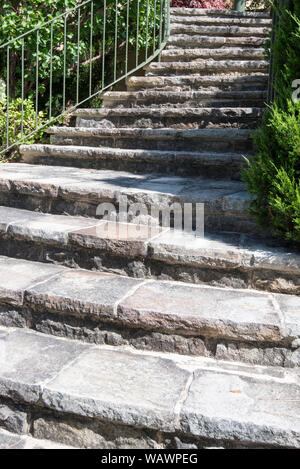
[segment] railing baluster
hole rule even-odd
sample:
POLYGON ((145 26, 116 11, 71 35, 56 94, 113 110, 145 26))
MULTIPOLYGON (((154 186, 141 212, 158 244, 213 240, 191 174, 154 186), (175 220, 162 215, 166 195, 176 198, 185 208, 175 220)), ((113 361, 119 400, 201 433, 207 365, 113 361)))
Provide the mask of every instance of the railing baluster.
POLYGON ((80 68, 80 29, 81 23, 80 25, 81 17, 81 10, 79 7, 78 11, 78 15, 77 19, 78 23, 77 28, 77 63, 76 82, 76 105, 78 105, 79 101, 79 88, 80 68))
POLYGON ((24 128, 24 41, 25 43, 24 38, 22 38, 22 42, 21 61, 21 138, 23 138, 24 128))
POLYGON ((156 14, 157 0, 154 0, 154 16, 153 33, 153 54, 155 53, 156 45, 156 14))
POLYGON ((103 25, 103 35, 102 54, 102 85, 101 83, 102 88, 104 88, 105 72, 105 50, 106 32, 106 0, 104 0, 104 6, 103 25))
POLYGON ((35 126, 36 131, 38 128, 38 115, 39 95, 39 28, 36 32, 36 107, 35 126))
POLYGON ((51 121, 52 117, 52 100, 53 80, 53 24, 55 23, 51 23, 50 34, 50 80, 49 103, 49 118, 51 121))
POLYGON ((145 57, 147 61, 148 55, 148 46, 149 26, 149 0, 147 0, 146 18, 146 36, 145 53, 145 57))
POLYGON ((7 50, 7 76, 6 95, 7 106, 6 127, 6 146, 8 149, 9 145, 9 116, 10 96, 10 48, 8 45, 7 50))
POLYGON ((67 43, 66 37, 67 31, 67 13, 64 17, 64 43, 63 66, 63 112, 65 111, 66 107, 66 63, 67 43))
POLYGON ((118 30, 118 0, 116 0, 115 3, 115 29, 114 48, 114 81, 116 81, 117 77, 117 46, 118 42, 117 38, 118 30))
MULTIPOLYGON (((162 40, 162 33, 163 15, 163 0, 160 0, 160 17, 159 34, 159 49, 161 48, 162 40)), ((159 55, 158 60, 161 61, 161 55, 159 55)))
POLYGON ((128 70, 128 49, 129 43, 128 45, 129 37, 129 1, 131 0, 127 0, 127 4, 126 21, 126 42, 125 59, 125 76, 127 76, 128 70))
POLYGON ((136 39, 136 67, 138 66, 139 58, 139 24, 140 6, 140 0, 137 0, 137 22, 136 39))
POLYGON ((93 15, 94 7, 94 3, 92 0, 91 4, 90 19, 90 51, 89 70, 89 96, 91 96, 92 92, 92 67, 93 47, 93 15))

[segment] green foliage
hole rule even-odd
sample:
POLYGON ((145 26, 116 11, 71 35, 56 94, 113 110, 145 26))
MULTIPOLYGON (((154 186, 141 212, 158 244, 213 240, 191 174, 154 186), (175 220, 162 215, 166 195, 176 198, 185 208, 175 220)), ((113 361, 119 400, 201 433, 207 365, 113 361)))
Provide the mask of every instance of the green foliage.
MULTIPOLYGON (((8 131, 8 139, 10 143, 22 138, 22 100, 20 98, 11 100, 10 105, 10 117, 8 131)), ((23 135, 29 134, 35 130, 36 126, 36 115, 34 106, 31 100, 27 99, 23 101, 23 115, 24 119, 23 130, 23 135)), ((4 149, 6 145, 7 139, 6 104, 5 102, 0 102, 0 151, 4 149)), ((25 143, 33 143, 37 138, 40 139, 42 135, 42 130, 36 134, 25 139, 25 143)), ((45 117, 44 113, 40 111, 38 115, 37 122, 38 126, 43 126, 45 122, 45 117)))
POLYGON ((285 10, 282 5, 279 10, 280 20, 274 46, 275 94, 275 100, 265 114, 261 127, 254 135, 254 141, 257 153, 248 164, 248 168, 244 171, 243 176, 249 191, 253 197, 249 211, 262 226, 270 227, 275 235, 289 242, 300 243, 300 104, 291 98, 295 89, 292 86, 293 81, 300 78, 300 25, 298 0, 292 6, 292 11, 285 10))

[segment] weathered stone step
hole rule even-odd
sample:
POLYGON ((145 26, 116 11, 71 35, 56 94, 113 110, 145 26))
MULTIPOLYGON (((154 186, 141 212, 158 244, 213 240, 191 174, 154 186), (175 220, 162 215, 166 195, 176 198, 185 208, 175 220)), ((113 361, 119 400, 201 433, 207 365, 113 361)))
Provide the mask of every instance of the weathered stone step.
POLYGON ((200 25, 196 25, 183 23, 171 23, 170 28, 170 34, 186 34, 193 35, 197 34, 205 36, 219 36, 223 37, 227 36, 244 37, 244 36, 251 37, 268 37, 270 32, 270 27, 265 26, 259 27, 244 26, 228 25, 200 25))
POLYGON ((191 49, 185 48, 182 49, 178 48, 171 48, 163 50, 161 57, 163 62, 180 62, 187 62, 196 61, 200 59, 205 59, 209 58, 215 60, 235 59, 237 58, 240 60, 255 60, 260 59, 264 60, 265 56, 265 50, 262 48, 252 48, 248 49, 244 48, 233 47, 231 48, 210 49, 196 48, 191 49))
POLYGON ((143 203, 150 216, 151 207, 168 208, 175 202, 181 205, 188 202, 193 204, 193 219, 195 220, 196 203, 205 204, 205 223, 206 229, 252 232, 257 232, 258 228, 247 211, 250 198, 243 183, 237 181, 205 179, 200 177, 190 178, 186 177, 143 174, 139 175, 135 173, 104 170, 92 170, 55 166, 45 166, 16 163, 14 164, 2 164, 0 171, 0 204, 2 205, 54 213, 63 213, 73 215, 96 216, 98 205, 104 203, 112 203, 118 212, 120 199, 126 195, 129 204, 143 203))
POLYGON ((126 128, 130 127, 135 128, 150 128, 154 129, 159 128, 192 129, 229 127, 240 128, 257 128, 265 110, 264 108, 241 108, 237 107, 227 108, 205 108, 201 107, 193 108, 140 108, 136 108, 113 108, 77 109, 72 115, 76 117, 76 126, 80 128, 88 127, 89 128, 126 128))
POLYGON ((171 354, 136 352, 119 348, 91 345, 45 335, 29 331, 1 329, 0 392, 3 397, 25 405, 32 420, 32 432, 35 437, 50 439, 54 436, 62 443, 91 448, 137 447, 152 448, 182 448, 183 444, 201 448, 213 446, 226 447, 275 447, 300 448, 299 404, 300 386, 297 371, 273 369, 214 361, 206 358, 177 357, 171 354))
POLYGON ((133 91, 125 92, 121 91, 107 92, 102 96, 104 108, 110 108, 123 107, 127 108, 134 107, 150 107, 154 108, 167 107, 191 107, 189 108, 202 107, 263 107, 267 97, 265 91, 242 91, 238 90, 228 91, 200 90, 202 91, 171 91, 153 90, 149 89, 144 91, 133 91))
POLYGON ((245 60, 241 61, 235 60, 220 61, 208 60, 201 60, 203 61, 191 62, 152 62, 145 66, 146 76, 157 75, 175 75, 196 74, 194 73, 205 74, 208 72, 223 72, 227 74, 236 72, 241 74, 250 73, 266 73, 268 66, 268 62, 261 60, 245 60))
POLYGON ((51 134, 51 144, 74 145, 79 145, 97 147, 106 147, 128 149, 142 149, 203 152, 250 152, 253 147, 252 141, 249 130, 241 129, 227 129, 221 128, 184 130, 182 129, 158 129, 126 128, 116 129, 94 128, 51 127, 46 130, 51 134))
POLYGON ((210 91, 217 91, 221 92, 226 91, 260 91, 265 92, 267 87, 268 75, 244 75, 240 76, 226 75, 212 75, 204 76, 194 75, 175 76, 159 76, 137 77, 129 77, 127 80, 127 87, 129 91, 142 90, 146 90, 150 89, 164 91, 175 91, 180 92, 193 90, 210 91))
POLYGON ((271 15, 267 12, 261 11, 247 11, 241 12, 233 10, 229 10, 211 9, 184 8, 172 7, 171 10, 171 17, 179 15, 185 17, 197 16, 208 17, 213 17, 226 18, 226 22, 231 22, 231 18, 252 18, 269 19, 271 15))
MULTIPOLYGON (((55 450, 76 449, 74 448, 47 440, 43 440, 33 437, 29 435, 21 435, 4 430, 0 430, 0 450, 31 450, 35 449, 40 450, 55 450)), ((15 411, 10 411, 12 415, 15 411)), ((16 415, 21 412, 15 412, 16 415)), ((1 404, 0 406, 0 413, 1 411, 1 404)))
POLYGON ((211 48, 213 53, 217 49, 224 48, 226 49, 232 47, 237 48, 245 47, 246 49, 251 48, 263 48, 266 42, 266 38, 257 36, 258 37, 246 36, 242 37, 230 36, 211 36, 196 34, 190 34, 182 33, 180 34, 174 34, 170 35, 168 42, 168 48, 180 47, 181 48, 185 47, 192 48, 211 48))
POLYGON ((224 232, 219 234, 206 232, 204 239, 190 233, 152 226, 140 226, 133 223, 118 222, 114 223, 99 219, 46 214, 7 207, 0 207, 0 251, 1 255, 24 258, 30 260, 57 263, 73 267, 78 267, 131 276, 137 278, 151 278, 177 280, 223 287, 268 290, 273 292, 300 295, 300 262, 299 253, 289 249, 281 247, 279 242, 269 238, 268 243, 263 239, 237 233, 224 232))
POLYGON ((73 338, 81 338, 91 342, 133 346, 139 349, 157 350, 221 358, 221 353, 229 359, 240 361, 244 353, 244 361, 255 361, 253 354, 266 346, 272 354, 280 358, 269 364, 262 350, 255 363, 291 367, 298 366, 300 362, 299 343, 299 322, 290 314, 300 306, 300 297, 259 292, 252 290, 237 290, 174 282, 136 279, 113 274, 74 269, 0 256, 0 326, 32 328, 41 332, 55 335, 55 329, 61 335, 68 335, 68 325, 73 331, 73 338), (160 346, 156 341, 160 335, 160 346), (247 358, 247 344, 250 353, 247 358), (175 342, 171 349, 171 340, 175 342))
POLYGON ((196 24, 205 25, 223 25, 228 26, 228 22, 231 25, 238 25, 242 27, 246 26, 263 27, 267 27, 272 25, 272 18, 246 17, 232 17, 229 19, 228 17, 204 15, 188 15, 183 16, 172 13, 170 18, 173 26, 176 27, 176 23, 190 25, 198 25, 196 24))
POLYGON ((204 177, 219 178, 239 179, 241 168, 246 165, 245 158, 245 154, 239 153, 187 152, 182 151, 140 150, 132 150, 116 148, 52 145, 45 145, 34 144, 30 145, 22 145, 19 150, 22 157, 22 162, 33 164, 59 165, 98 169, 107 169, 124 170, 142 173, 149 172, 163 172, 167 174, 188 175, 194 176, 197 175, 204 177))

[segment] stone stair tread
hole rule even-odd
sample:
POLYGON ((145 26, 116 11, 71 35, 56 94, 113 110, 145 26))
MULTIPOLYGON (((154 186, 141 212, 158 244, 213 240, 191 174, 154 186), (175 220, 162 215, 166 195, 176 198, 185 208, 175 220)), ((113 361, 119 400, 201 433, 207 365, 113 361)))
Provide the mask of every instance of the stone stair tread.
POLYGON ((179 7, 171 7, 170 13, 172 18, 173 15, 178 15, 186 17, 197 16, 210 17, 223 17, 230 21, 230 17, 247 18, 265 18, 269 19, 271 15, 267 12, 261 11, 246 11, 242 12, 234 10, 230 10, 224 9, 226 10, 214 9, 204 9, 179 7))
POLYGON ((201 60, 194 62, 152 62, 144 67, 146 71, 146 76, 152 73, 166 72, 176 70, 182 72, 189 71, 193 72, 197 71, 218 70, 224 70, 227 74, 229 71, 234 72, 242 72, 248 69, 255 72, 263 72, 267 70, 268 66, 268 62, 263 60, 229 60, 225 61, 221 60, 201 60))
POLYGON ((7 450, 31 450, 35 449, 40 450, 53 450, 74 449, 76 448, 59 443, 32 437, 33 436, 27 435, 20 435, 16 433, 9 432, 5 430, 0 429, 0 449, 7 450))
POLYGON ((220 440, 298 448, 300 447, 299 400, 300 387, 298 374, 294 372, 237 364, 217 363, 208 359, 180 357, 156 353, 134 352, 121 348, 115 349, 105 346, 89 345, 54 337, 49 337, 35 332, 2 328, 1 333, 1 349, 0 385, 2 397, 18 396, 19 401, 33 407, 38 403, 40 409, 114 423, 118 423, 164 432, 220 440), (6 356, 11 357, 9 364, 6 356))
POLYGON ((178 119, 185 117, 203 117, 208 116, 213 117, 231 116, 243 117, 241 116, 257 117, 261 116, 265 109, 264 107, 243 107, 239 106, 237 107, 229 107, 213 108, 215 107, 175 108, 170 107, 166 108, 141 108, 137 107, 131 108, 82 108, 78 109, 72 113, 73 116, 94 118, 121 117, 145 117, 178 117, 178 119))
MULTIPOLYGON (((171 13, 171 22, 174 24, 178 23, 187 24, 196 24, 198 23, 203 24, 228 25, 228 17, 217 16, 201 15, 188 15, 184 16, 180 15, 176 15, 176 13, 171 13)), ((271 18, 247 17, 241 17, 234 17, 230 18, 230 24, 233 25, 248 26, 255 25, 255 27, 263 26, 261 27, 269 26, 273 23, 271 18)))
POLYGON ((250 49, 236 47, 216 49, 207 48, 173 48, 172 49, 170 45, 167 49, 163 50, 161 54, 162 60, 169 59, 169 60, 173 58, 178 60, 193 60, 207 58, 212 58, 213 60, 217 60, 220 58, 231 58, 237 57, 240 59, 252 59, 259 58, 264 59, 265 55, 265 48, 248 48, 250 49))
POLYGON ((162 150, 130 149, 122 149, 106 147, 92 147, 65 145, 34 144, 28 144, 19 146, 20 155, 24 158, 44 155, 52 156, 51 155, 64 157, 69 156, 77 156, 81 158, 90 157, 100 158, 105 157, 147 159, 164 159, 169 161, 173 159, 187 158, 190 157, 194 159, 222 159, 226 160, 237 159, 250 156, 243 153, 226 152, 202 152, 162 150))
POLYGON ((132 98, 137 99, 151 98, 162 97, 174 97, 199 98, 199 99, 208 97, 233 98, 262 98, 266 96, 266 91, 260 90, 217 90, 206 90, 204 89, 199 91, 195 90, 183 91, 173 91, 153 90, 149 90, 131 91, 111 91, 103 93, 103 99, 106 100, 110 99, 123 100, 132 98))
POLYGON ((212 76, 208 75, 207 76, 203 75, 202 76, 190 74, 177 76, 167 75, 160 76, 156 75, 154 76, 140 76, 142 77, 135 76, 127 78, 127 85, 130 89, 133 87, 139 89, 146 86, 148 88, 162 87, 170 89, 174 88, 178 91, 182 91, 182 87, 188 85, 194 85, 198 84, 198 89, 207 90, 208 86, 213 87, 215 89, 221 85, 225 85, 230 86, 239 84, 241 85, 246 84, 251 85, 251 83, 256 85, 255 89, 257 90, 257 83, 261 83, 265 87, 261 89, 265 91, 268 78, 268 74, 254 75, 245 75, 235 76, 227 74, 228 75, 216 75, 212 76))
POLYGON ((185 46, 198 48, 202 46, 203 48, 211 47, 213 52, 217 48, 244 47, 247 49, 251 47, 252 49, 261 48, 265 46, 266 40, 266 36, 234 36, 219 36, 199 34, 188 34, 185 32, 175 34, 174 33, 170 35, 168 42, 168 47, 172 47, 177 46, 181 47, 185 46))
POLYGON ((46 133, 70 137, 75 136, 110 136, 122 138, 137 137, 153 139, 169 139, 182 138, 186 139, 197 138, 207 138, 213 140, 217 139, 228 140, 226 139, 233 140, 231 139, 243 140, 250 137, 250 131, 245 129, 226 129, 222 128, 204 129, 180 129, 162 128, 158 129, 138 128, 99 128, 77 127, 54 126, 47 128, 46 133))
POLYGON ((238 25, 219 25, 187 24, 184 22, 179 23, 177 22, 170 25, 170 34, 178 34, 185 33, 189 34, 212 35, 216 36, 220 35, 222 36, 233 35, 241 37, 242 36, 248 36, 252 37, 261 36, 268 36, 271 29, 270 26, 265 26, 267 25, 256 27, 258 26, 238 25))
MULTIPOLYGON (((256 272, 255 276, 258 283, 251 286, 259 288, 259 278, 258 271, 262 272, 261 276, 263 280, 261 287, 270 289, 277 292, 288 290, 288 286, 284 282, 285 276, 292 275, 299 279, 300 271, 300 254, 290 249, 282 247, 278 241, 270 238, 268 242, 258 237, 236 233, 212 233, 206 232, 204 238, 197 237, 193 234, 155 226, 139 225, 132 223, 119 222, 115 224, 94 218, 46 214, 1 206, 0 211, 0 237, 10 239, 47 245, 58 246, 62 249, 84 249, 88 255, 89 250, 103 252, 107 255, 129 258, 143 258, 146 263, 158 261, 167 265, 183 265, 187 267, 211 269, 211 276, 214 269, 240 269, 250 274, 256 272), (268 274, 272 276, 273 272, 278 273, 279 278, 278 282, 267 281, 268 274)), ((289 293, 298 294, 300 286, 291 282, 289 293)))
POLYGON ((70 201, 74 200, 91 201, 95 203, 101 203, 109 199, 113 202, 116 202, 118 195, 127 195, 131 201, 140 202, 150 205, 156 203, 171 203, 175 202, 186 203, 205 203, 207 212, 210 207, 219 207, 220 213, 224 210, 229 210, 233 213, 242 214, 246 219, 250 217, 246 212, 250 198, 243 183, 239 181, 205 179, 200 177, 190 178, 192 177, 167 176, 156 174, 135 174, 130 172, 107 170, 95 170, 57 166, 34 165, 23 163, 10 163, 0 165, 0 193, 32 194, 34 196, 68 199, 70 201))

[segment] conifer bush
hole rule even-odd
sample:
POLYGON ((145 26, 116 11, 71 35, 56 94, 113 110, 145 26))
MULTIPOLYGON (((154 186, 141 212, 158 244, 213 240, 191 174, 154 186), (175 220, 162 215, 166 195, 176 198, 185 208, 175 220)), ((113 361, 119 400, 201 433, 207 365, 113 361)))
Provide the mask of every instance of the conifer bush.
POLYGON ((274 81, 275 97, 264 116, 261 127, 254 135, 256 154, 248 163, 248 167, 243 171, 243 178, 252 197, 250 208, 251 213, 261 226, 268 227, 277 236, 286 241, 300 245, 300 105, 298 101, 300 96, 300 5, 298 0, 291 1, 289 9, 284 8, 283 1, 281 0, 278 7, 280 18, 274 46, 274 81), (294 80, 299 80, 298 84, 294 80))

